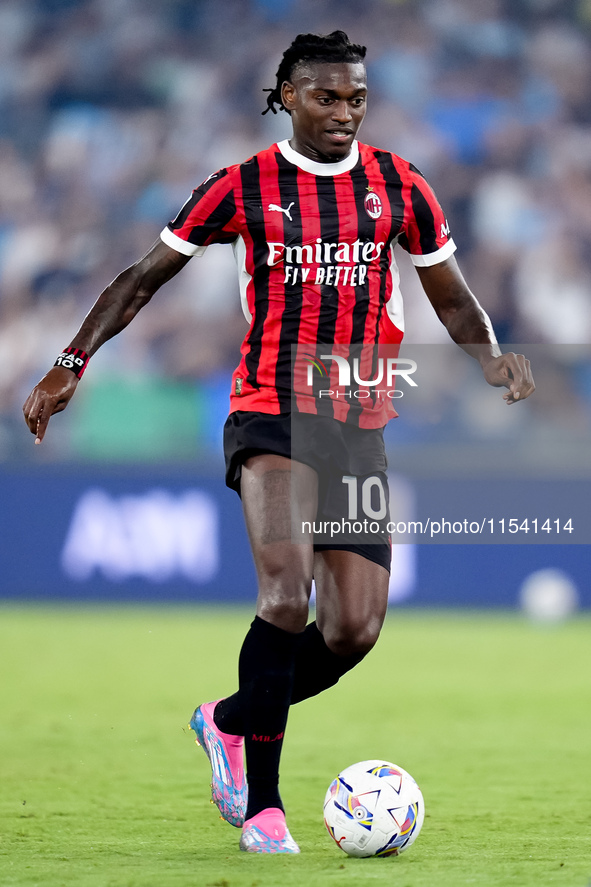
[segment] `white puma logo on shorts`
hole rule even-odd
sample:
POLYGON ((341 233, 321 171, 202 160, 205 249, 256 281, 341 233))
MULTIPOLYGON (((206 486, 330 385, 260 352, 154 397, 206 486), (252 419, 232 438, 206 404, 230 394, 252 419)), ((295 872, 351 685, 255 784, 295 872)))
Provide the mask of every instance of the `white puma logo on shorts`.
POLYGON ((268 208, 270 212, 271 211, 282 212, 287 216, 290 221, 293 221, 290 211, 295 202, 292 201, 287 209, 285 209, 278 205, 271 203, 268 208))

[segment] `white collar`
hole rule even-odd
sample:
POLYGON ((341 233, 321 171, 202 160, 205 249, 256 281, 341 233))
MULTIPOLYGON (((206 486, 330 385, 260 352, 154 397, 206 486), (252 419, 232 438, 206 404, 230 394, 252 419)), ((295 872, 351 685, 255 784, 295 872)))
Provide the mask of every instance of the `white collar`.
POLYGON ((354 140, 349 154, 343 160, 333 163, 322 163, 311 159, 294 150, 287 139, 277 143, 280 151, 284 158, 289 162, 297 166, 304 171, 314 175, 323 176, 335 176, 352 170, 357 164, 359 157, 359 150, 358 141, 354 140))

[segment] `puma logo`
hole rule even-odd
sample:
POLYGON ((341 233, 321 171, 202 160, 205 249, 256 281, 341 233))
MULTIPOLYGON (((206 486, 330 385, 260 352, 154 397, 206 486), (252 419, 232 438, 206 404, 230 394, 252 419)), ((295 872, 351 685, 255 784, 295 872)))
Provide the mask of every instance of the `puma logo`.
POLYGON ((272 203, 268 206, 269 211, 274 211, 283 213, 287 216, 290 221, 293 221, 291 214, 291 209, 294 205, 295 202, 292 201, 287 209, 285 209, 278 205, 272 203))

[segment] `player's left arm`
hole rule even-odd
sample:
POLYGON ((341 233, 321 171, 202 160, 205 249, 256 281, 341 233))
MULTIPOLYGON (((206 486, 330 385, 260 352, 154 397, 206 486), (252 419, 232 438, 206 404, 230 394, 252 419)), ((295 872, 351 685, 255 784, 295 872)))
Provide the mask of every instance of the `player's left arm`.
POLYGON ((464 280, 455 258, 451 256, 442 262, 425 267, 416 267, 424 289, 439 318, 455 342, 480 362, 486 382, 494 387, 506 387, 509 391, 503 396, 508 405, 527 398, 535 389, 529 361, 524 355, 511 352, 503 354, 498 344, 489 318, 464 280))

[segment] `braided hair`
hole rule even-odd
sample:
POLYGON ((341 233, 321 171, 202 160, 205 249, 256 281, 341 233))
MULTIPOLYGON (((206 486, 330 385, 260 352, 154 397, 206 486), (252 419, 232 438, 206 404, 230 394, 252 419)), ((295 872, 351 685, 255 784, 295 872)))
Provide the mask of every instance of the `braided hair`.
POLYGON ((276 75, 276 87, 262 91, 269 93, 267 100, 267 108, 262 112, 264 116, 270 109, 274 114, 278 113, 274 105, 278 105, 280 110, 286 110, 282 102, 281 92, 283 83, 290 80, 294 69, 298 64, 308 62, 341 63, 361 62, 366 56, 366 47, 358 44, 352 44, 345 32, 337 30, 326 36, 314 34, 299 34, 284 53, 276 75))

